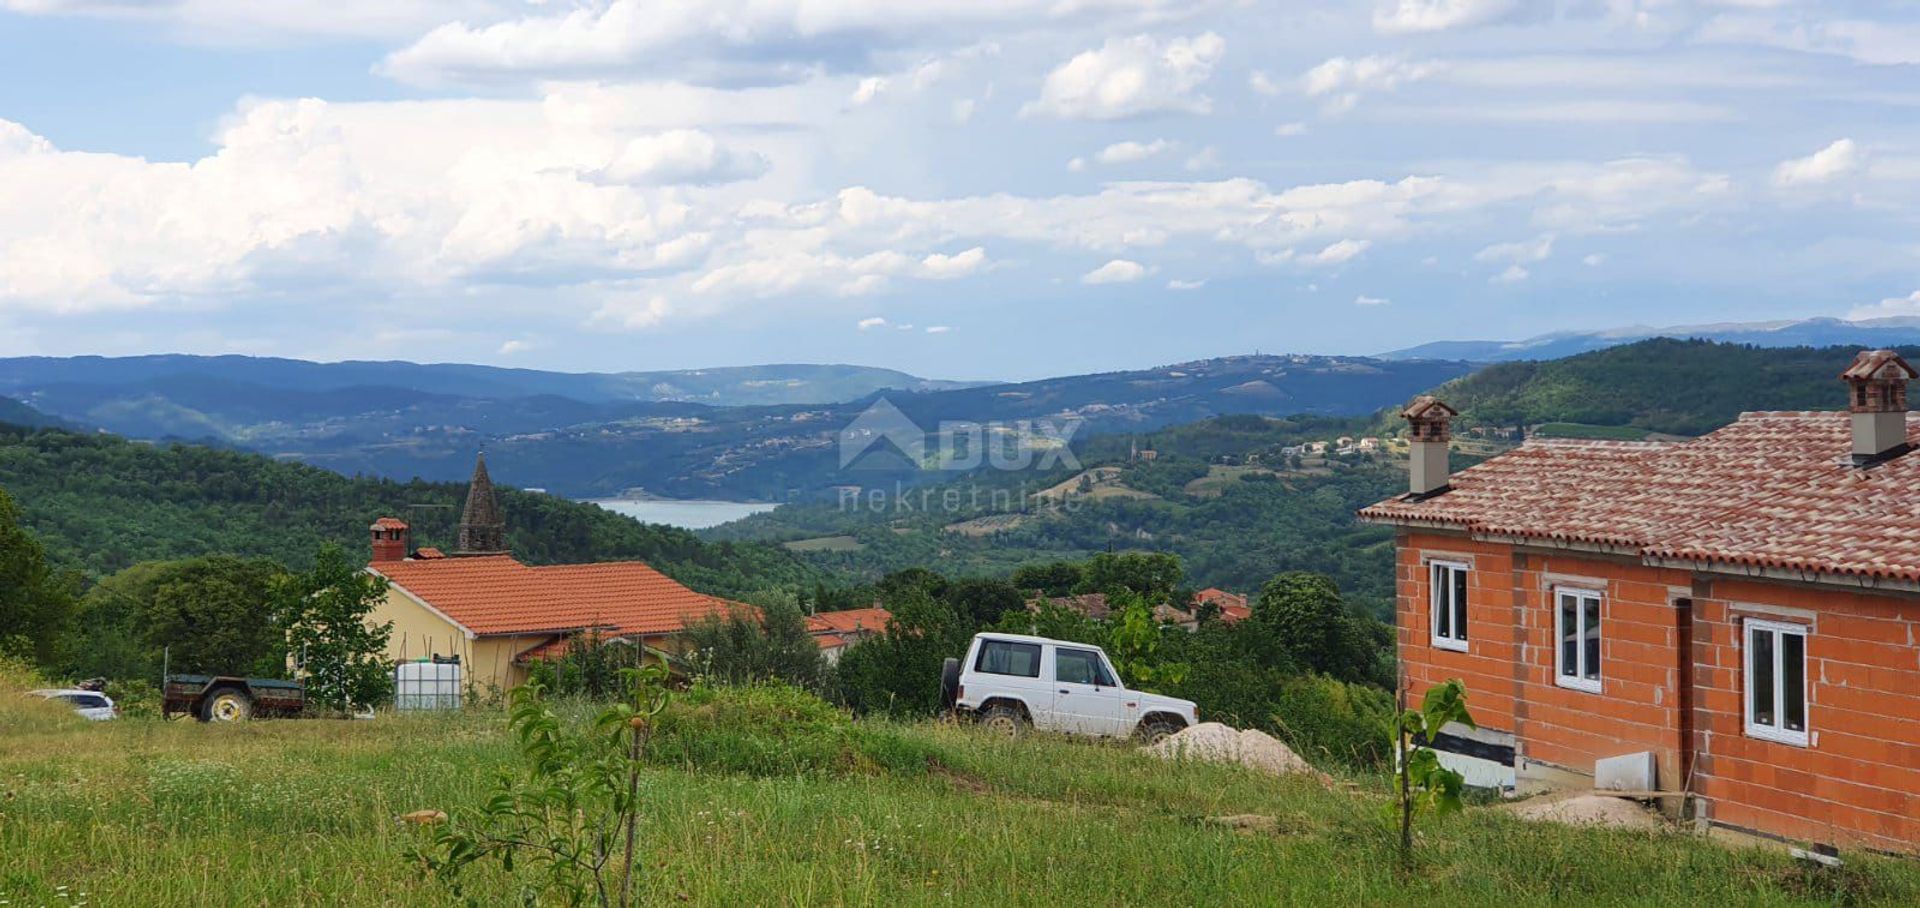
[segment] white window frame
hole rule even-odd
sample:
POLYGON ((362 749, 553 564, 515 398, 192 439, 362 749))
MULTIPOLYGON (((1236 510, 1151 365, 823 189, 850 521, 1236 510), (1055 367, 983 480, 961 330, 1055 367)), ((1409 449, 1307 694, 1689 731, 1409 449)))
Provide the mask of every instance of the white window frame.
POLYGON ((1810 747, 1812 721, 1811 683, 1807 672, 1808 650, 1812 630, 1808 625, 1748 617, 1742 619, 1741 637, 1743 673, 1741 691, 1745 731, 1747 736, 1799 747, 1810 747), (1754 715, 1752 694, 1755 681, 1755 648, 1753 640, 1755 630, 1777 634, 1773 649, 1774 709, 1775 725, 1758 724, 1754 715), (1785 714, 1784 647, 1778 637, 1795 634, 1801 638, 1801 687, 1803 730, 1795 731, 1783 728, 1785 714))
POLYGON ((1429 624, 1431 644, 1436 648, 1462 652, 1470 651, 1470 636, 1467 631, 1465 604, 1455 603, 1450 599, 1456 587, 1450 574, 1445 584, 1435 582, 1435 576, 1442 568, 1470 577, 1471 565, 1464 562, 1432 558, 1426 565, 1429 588, 1429 624), (1441 618, 1444 613, 1449 619, 1450 625, 1455 617, 1461 618, 1458 624, 1451 627, 1452 633, 1444 636, 1441 631, 1441 618), (1460 605, 1457 617, 1455 605, 1460 605))
MULTIPOLYGON (((1585 659, 1584 628, 1576 626, 1577 636, 1575 673, 1570 677, 1565 672, 1563 642, 1566 638, 1566 630, 1562 625, 1561 597, 1572 596, 1581 603, 1576 612, 1576 624, 1584 624, 1586 614, 1585 601, 1591 599, 1598 603, 1598 619, 1603 627, 1605 622, 1606 598, 1602 590, 1573 586, 1554 586, 1551 603, 1553 628, 1554 678, 1556 686, 1598 694, 1603 691, 1604 673, 1593 679, 1586 678, 1583 663, 1585 659)), ((1605 637, 1598 627, 1594 631, 1604 651, 1605 637)), ((1603 670, 1607 661, 1603 656, 1602 663, 1603 670)))

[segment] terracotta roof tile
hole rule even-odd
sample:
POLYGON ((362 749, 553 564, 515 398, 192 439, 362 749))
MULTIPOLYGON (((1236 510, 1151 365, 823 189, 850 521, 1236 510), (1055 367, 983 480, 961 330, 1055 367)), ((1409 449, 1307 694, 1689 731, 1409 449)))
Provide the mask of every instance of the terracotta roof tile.
POLYGON ((888 610, 878 607, 863 608, 817 613, 806 617, 806 624, 809 631, 818 634, 842 634, 855 632, 880 633, 885 631, 891 619, 891 614, 888 610))
POLYGON ((640 561, 530 567, 507 555, 378 562, 369 567, 474 633, 484 635, 551 632, 598 628, 620 634, 641 636, 676 632, 697 618, 727 610, 727 603, 688 589, 640 561))
MULTIPOLYGON (((1449 492, 1424 499, 1396 497, 1361 510, 1363 520, 1406 525, 1450 527, 1488 536, 1505 536, 1633 550, 1647 557, 1685 561, 1708 561, 1840 575, 1920 581, 1920 456, 1909 454, 1864 470, 1852 465, 1850 414, 1833 412, 1761 412, 1743 414, 1737 422, 1705 437, 1677 443, 1536 440, 1454 475, 1449 492)), ((1908 439, 1920 441, 1920 416, 1909 415, 1908 439)))

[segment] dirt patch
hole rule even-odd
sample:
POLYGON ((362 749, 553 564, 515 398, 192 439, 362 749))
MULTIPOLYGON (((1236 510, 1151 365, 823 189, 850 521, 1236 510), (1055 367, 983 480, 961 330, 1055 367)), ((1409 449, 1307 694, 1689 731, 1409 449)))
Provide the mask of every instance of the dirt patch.
POLYGON ((1503 808, 1517 818, 1532 821, 1560 823, 1564 825, 1649 830, 1667 829, 1669 825, 1652 811, 1629 799, 1591 794, 1573 794, 1561 796, 1544 796, 1529 799, 1503 808))
POLYGON ((1277 739, 1257 730, 1237 730, 1223 724, 1209 722, 1197 724, 1144 749, 1149 755, 1168 760, 1193 760, 1202 762, 1233 763, 1274 775, 1309 775, 1329 784, 1331 780, 1277 739))

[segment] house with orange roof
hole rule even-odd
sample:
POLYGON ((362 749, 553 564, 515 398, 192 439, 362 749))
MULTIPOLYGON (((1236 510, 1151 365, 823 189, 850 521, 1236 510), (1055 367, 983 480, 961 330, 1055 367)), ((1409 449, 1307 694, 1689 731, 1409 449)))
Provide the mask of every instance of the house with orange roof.
POLYGON ((891 614, 886 608, 872 607, 815 613, 805 617, 805 625, 829 663, 837 663, 841 655, 858 642, 885 632, 891 620, 891 614))
POLYGON ((1450 727, 1434 740, 1444 759, 1484 784, 1565 783, 1633 788, 1691 820, 1793 841, 1904 852, 1920 852, 1920 451, 1920 421, 1907 412, 1906 392, 1916 371, 1898 354, 1864 351, 1842 375, 1848 394, 1845 412, 1751 412, 1705 437, 1668 443, 1536 439, 1456 474, 1447 463, 1453 409, 1428 396, 1407 407, 1413 461, 1408 492, 1361 510, 1362 519, 1396 528, 1398 656, 1409 701, 1446 679, 1464 680, 1479 729, 1450 727))
POLYGON ((675 652, 674 638, 692 622, 731 611, 735 604, 691 590, 640 561, 558 565, 527 565, 514 558, 505 547, 505 526, 482 455, 477 461, 462 516, 457 551, 450 556, 432 548, 412 549, 407 522, 383 516, 371 524, 372 556, 366 570, 388 580, 389 591, 368 620, 394 623, 386 657, 401 662, 459 657, 467 683, 506 690, 525 681, 529 662, 558 655, 573 637, 592 635, 604 641, 621 641, 659 652, 675 652))
POLYGON ((1228 624, 1233 624, 1252 616, 1247 596, 1210 587, 1196 592, 1193 597, 1193 611, 1196 615, 1202 606, 1210 603, 1218 609, 1219 620, 1228 624))

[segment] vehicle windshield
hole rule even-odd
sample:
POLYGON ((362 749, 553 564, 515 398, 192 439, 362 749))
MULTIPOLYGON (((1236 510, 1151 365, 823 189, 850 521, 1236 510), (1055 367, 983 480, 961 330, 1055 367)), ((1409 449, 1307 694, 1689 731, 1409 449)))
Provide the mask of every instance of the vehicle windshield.
POLYGON ((109 706, 108 702, 103 696, 95 694, 61 694, 58 698, 70 704, 76 708, 83 709, 105 708, 109 706))

